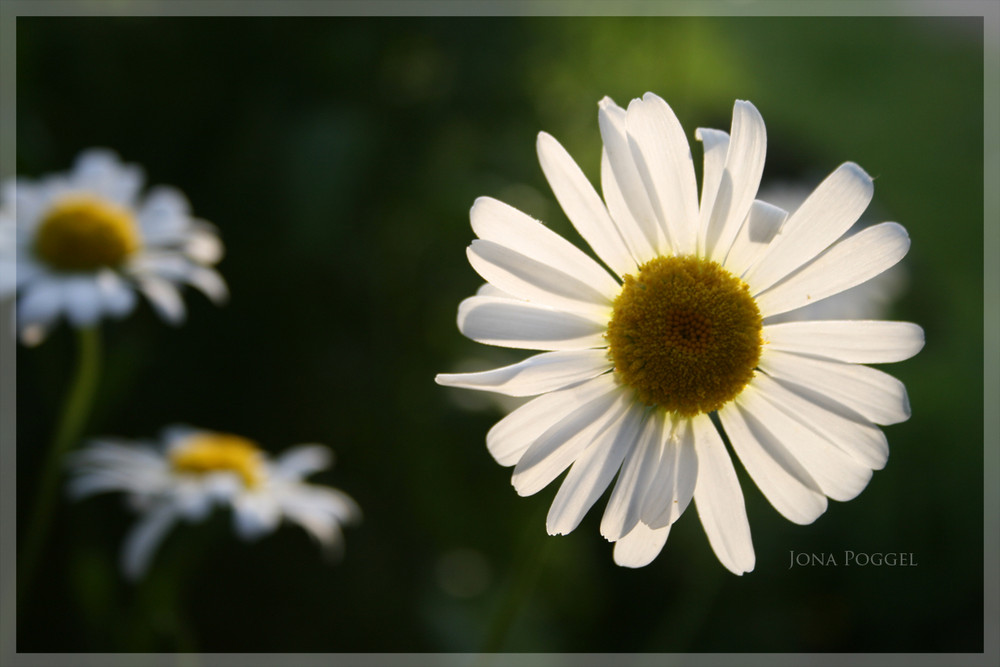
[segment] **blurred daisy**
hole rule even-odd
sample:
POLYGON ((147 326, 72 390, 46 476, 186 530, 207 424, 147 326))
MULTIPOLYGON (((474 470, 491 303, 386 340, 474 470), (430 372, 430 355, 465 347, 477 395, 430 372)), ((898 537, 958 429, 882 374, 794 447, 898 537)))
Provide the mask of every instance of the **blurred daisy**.
POLYGON ((275 530, 283 517, 298 524, 329 551, 342 546, 341 525, 360 520, 360 508, 345 492, 302 481, 306 476, 329 467, 333 459, 329 449, 320 445, 295 446, 273 460, 253 442, 239 436, 172 426, 163 432, 161 447, 119 440, 99 440, 70 455, 71 477, 68 488, 71 497, 78 498, 102 492, 119 491, 127 493, 131 505, 143 516, 125 539, 121 556, 121 566, 127 578, 136 579, 144 575, 155 551, 170 528, 178 521, 202 522, 216 505, 232 508, 235 532, 242 538, 251 541, 275 530))
POLYGON ((859 364, 900 361, 917 353, 923 345, 923 331, 915 324, 878 321, 810 321, 770 324, 772 318, 864 283, 899 261, 910 247, 906 231, 896 223, 883 223, 841 239, 867 206, 874 192, 871 178, 853 162, 838 167, 793 214, 755 199, 763 168, 766 142, 764 122, 752 103, 736 101, 730 133, 700 128, 695 135, 704 145, 704 175, 700 199, 689 144, 675 114, 661 98, 649 93, 622 109, 607 97, 600 104, 603 201, 561 144, 541 132, 536 146, 544 174, 571 222, 611 272, 540 223, 499 201, 481 197, 470 210, 475 239, 467 251, 471 265, 491 286, 459 304, 458 325, 463 335, 485 344, 545 351, 520 362, 485 372, 437 375, 442 385, 536 397, 497 423, 487 435, 487 448, 500 464, 514 467, 512 483, 521 496, 538 492, 569 468, 546 519, 549 534, 568 534, 618 475, 601 521, 600 532, 615 544, 614 559, 620 566, 646 566, 662 549, 670 528, 693 499, 710 544, 723 565, 736 574, 751 571, 756 563, 742 492, 719 429, 723 429, 748 473, 774 507, 789 520, 808 525, 826 510, 828 498, 844 501, 856 496, 888 458, 887 440, 876 425, 902 422, 911 414, 904 386, 890 375, 859 364))
POLYGON ((70 173, 50 175, 35 182, 20 180, 4 185, 0 208, 0 258, 0 299, 17 294, 17 322, 22 343, 38 344, 62 315, 76 328, 90 327, 106 316, 122 318, 135 307, 137 289, 147 297, 162 318, 175 325, 183 321, 186 312, 177 287, 184 283, 193 285, 217 303, 228 297, 224 279, 211 267, 221 259, 222 246, 212 225, 191 217, 188 201, 178 190, 160 186, 141 196, 143 176, 140 166, 121 163, 117 155, 105 149, 90 149, 80 154, 70 173))

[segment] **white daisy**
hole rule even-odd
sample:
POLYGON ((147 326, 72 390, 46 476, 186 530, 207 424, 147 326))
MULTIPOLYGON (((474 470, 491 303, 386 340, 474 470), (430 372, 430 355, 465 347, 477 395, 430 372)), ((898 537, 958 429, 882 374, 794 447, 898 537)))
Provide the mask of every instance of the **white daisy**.
POLYGON ((304 477, 329 467, 333 459, 329 448, 319 445, 295 446, 273 460, 254 443, 239 436, 174 426, 164 430, 160 448, 147 443, 108 439, 96 441, 69 456, 72 477, 67 485, 71 497, 78 498, 102 492, 124 491, 132 505, 143 516, 124 541, 120 566, 127 577, 134 580, 145 574, 154 552, 170 528, 179 520, 203 521, 216 504, 232 508, 235 532, 242 538, 251 541, 275 530, 283 517, 299 524, 326 549, 338 549, 342 543, 341 525, 360 520, 360 508, 347 494, 332 488, 303 482, 304 477))
POLYGON ((79 155, 70 173, 50 175, 35 182, 24 180, 5 183, 0 204, 0 273, 0 299, 17 294, 18 331, 24 344, 38 344, 62 315, 75 327, 90 327, 106 316, 121 318, 134 310, 136 288, 143 293, 166 321, 176 324, 184 320, 186 311, 177 286, 189 283, 218 303, 227 297, 227 285, 212 267, 222 256, 222 246, 212 225, 192 217, 184 194, 172 188, 159 186, 140 196, 144 176, 139 166, 121 163, 117 155, 105 149, 90 149, 79 155))
POLYGON ((485 372, 437 375, 441 385, 536 397, 497 423, 487 435, 487 448, 501 465, 514 466, 513 485, 520 495, 535 494, 569 468, 546 519, 549 534, 568 534, 618 475, 601 521, 600 532, 615 544, 614 561, 629 568, 646 565, 662 550, 670 528, 693 499, 712 548, 723 565, 738 575, 752 570, 756 562, 742 492, 717 424, 724 430, 738 458, 770 503, 788 520, 808 525, 826 510, 828 498, 845 501, 856 496, 888 458, 887 441, 877 426, 907 420, 910 410, 904 385, 887 374, 860 364, 900 361, 923 347, 923 329, 911 323, 876 321, 811 321, 771 324, 769 319, 861 284, 900 261, 910 242, 902 226, 888 221, 841 239, 867 206, 874 192, 871 178, 853 162, 839 166, 792 214, 755 199, 764 164, 766 137, 763 120, 752 103, 736 101, 731 132, 700 128, 695 135, 704 145, 704 174, 700 199, 689 144, 675 114, 661 98, 649 93, 622 109, 607 97, 599 103, 604 201, 560 144, 544 132, 536 143, 542 170, 568 218, 611 272, 540 223, 499 201, 481 197, 470 210, 475 239, 467 251, 471 265, 490 285, 459 305, 458 327, 467 337, 485 344, 545 351, 522 362, 485 372))

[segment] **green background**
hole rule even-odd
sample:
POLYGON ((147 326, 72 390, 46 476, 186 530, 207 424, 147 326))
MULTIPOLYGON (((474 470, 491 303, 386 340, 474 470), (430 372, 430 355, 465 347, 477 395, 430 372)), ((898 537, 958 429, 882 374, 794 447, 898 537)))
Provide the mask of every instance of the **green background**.
MULTIPOLYGON (((351 493, 364 509, 364 524, 347 531, 344 560, 327 564, 302 530, 288 525, 252 546, 235 538, 226 515, 172 532, 142 585, 125 584, 116 571, 118 548, 133 518, 116 495, 61 505, 33 593, 18 621, 18 651, 422 652, 443 651, 679 652, 684 651, 978 652, 983 646, 982 440, 983 22, 975 19, 591 18, 412 18, 194 19, 21 17, 17 21, 17 168, 24 177, 65 170, 84 147, 106 146, 145 168, 149 182, 182 188, 198 216, 217 224, 228 252, 220 267, 232 290, 232 301, 221 309, 188 292, 189 321, 179 329, 165 326, 144 303, 127 321, 104 324, 105 372, 87 434, 152 438, 163 425, 179 422, 246 435, 275 453, 299 442, 324 442, 338 454, 336 468, 313 478, 351 493), (455 327, 456 306, 482 282, 465 261, 469 207, 480 194, 499 197, 579 242, 547 187, 533 151, 538 130, 559 138, 595 183, 599 172, 598 99, 608 94, 623 106, 649 89, 670 102, 692 140, 695 126, 727 128, 734 99, 751 99, 767 122, 769 145, 764 181, 799 180, 812 186, 844 160, 854 160, 875 177, 874 220, 899 220, 910 232, 909 289, 890 316, 922 324, 928 345, 915 359, 887 368, 908 386, 914 417, 887 430, 892 457, 858 499, 831 507, 811 526, 796 526, 777 515, 739 466, 757 557, 756 571, 738 578, 717 563, 693 511, 679 520, 661 556, 642 570, 619 569, 598 529, 604 498, 569 537, 546 537, 543 521, 557 485, 521 499, 484 447, 485 432, 504 412, 484 396, 437 387, 434 373, 519 358, 463 339, 455 327), (843 551, 913 553, 914 567, 845 567, 843 551), (788 567, 791 552, 836 555, 838 567, 788 567)), ((63 325, 38 349, 18 349, 18 500, 23 518, 73 363, 72 332, 63 325)))

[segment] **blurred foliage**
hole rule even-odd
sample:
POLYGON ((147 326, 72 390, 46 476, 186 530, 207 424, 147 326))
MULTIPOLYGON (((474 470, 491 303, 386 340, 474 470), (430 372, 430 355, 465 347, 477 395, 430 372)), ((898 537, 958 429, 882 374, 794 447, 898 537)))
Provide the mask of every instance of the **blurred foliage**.
MULTIPOLYGON (((219 226, 228 251, 221 267, 234 296, 223 309, 189 293, 190 321, 177 330, 163 325, 145 304, 125 322, 105 324, 107 364, 89 433, 151 438, 165 423, 182 422, 251 436, 273 452, 299 442, 324 442, 336 449, 337 466, 314 479, 342 488, 361 502, 364 524, 348 531, 344 560, 327 564, 302 531, 289 526, 251 546, 234 538, 226 516, 172 533, 144 584, 127 586, 116 573, 118 548, 133 517, 115 496, 62 505, 32 602, 18 620, 18 651, 479 651, 506 605, 519 608, 499 648, 511 651, 688 651, 977 652, 982 650, 982 423, 983 25, 978 20, 863 18, 314 18, 308 19, 20 18, 17 23, 17 170, 26 177, 66 169, 82 148, 106 145, 145 167, 150 183, 176 185, 188 195, 197 214, 219 226), (899 220, 911 233, 910 290, 892 315, 924 325, 928 345, 916 359, 887 369, 908 384, 914 418, 886 429, 893 455, 859 499, 832 506, 813 526, 796 526, 779 517, 740 469, 757 555, 756 571, 737 578, 718 565, 692 508, 676 526, 662 555, 643 570, 618 569, 598 529, 604 499, 569 537, 547 538, 543 520, 557 485, 521 499, 484 447, 484 435, 501 410, 433 384, 434 373, 511 358, 459 336, 455 308, 481 282, 465 261, 469 207, 478 195, 491 195, 523 209, 579 242, 545 184, 534 153, 535 134, 544 129, 560 139, 595 183, 599 172, 598 100, 608 94, 622 105, 649 89, 670 102, 692 140, 695 126, 727 128, 734 98, 753 100, 768 124, 770 147, 764 179, 803 180, 811 187, 844 160, 855 160, 876 178, 875 208, 883 219, 899 220), (843 551, 914 553, 917 567, 805 567, 788 570, 789 551, 843 555, 843 551), (510 601, 508 590, 539 559, 535 584, 525 599, 510 601)), ((45 345, 18 351, 18 485, 22 516, 72 363, 72 339, 64 326, 45 345)))

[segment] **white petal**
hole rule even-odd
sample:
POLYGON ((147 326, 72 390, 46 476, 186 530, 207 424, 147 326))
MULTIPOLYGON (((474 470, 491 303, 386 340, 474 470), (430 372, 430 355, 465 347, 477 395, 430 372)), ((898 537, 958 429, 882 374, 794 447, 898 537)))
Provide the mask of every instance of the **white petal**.
POLYGON ((906 288, 908 268, 901 262, 881 273, 862 283, 819 301, 781 314, 770 316, 766 319, 767 323, 816 320, 833 320, 837 319, 850 320, 883 319, 888 315, 892 305, 906 288))
POLYGON ((128 267, 130 273, 140 281, 146 278, 156 278, 178 283, 186 283, 192 285, 217 304, 226 301, 229 295, 228 288, 225 282, 217 271, 194 262, 176 250, 161 250, 148 252, 135 258, 128 267))
POLYGON ((128 266, 129 271, 135 275, 140 276, 150 275, 175 282, 180 282, 186 279, 188 273, 192 267, 192 263, 180 253, 172 250, 164 250, 156 251, 149 250, 132 258, 128 266))
POLYGON ((336 518, 328 514, 304 510, 299 508, 285 511, 286 516, 293 522, 298 524, 314 539, 323 547, 328 550, 337 551, 341 545, 343 534, 339 523, 336 518))
POLYGON ((562 310, 580 312, 605 318, 610 318, 612 299, 571 275, 491 241, 474 240, 467 250, 468 259, 473 268, 485 279, 502 290, 520 299, 562 310))
POLYGON ((104 311, 116 317, 123 317, 135 309, 136 297, 134 289, 114 271, 104 270, 97 275, 96 281, 104 311))
POLYGON ((626 200, 626 196, 622 191, 611 163, 607 151, 602 151, 601 164, 602 187, 607 205, 617 229, 629 251, 629 262, 624 269, 625 273, 635 275, 640 265, 658 256, 661 252, 658 248, 668 248, 665 233, 658 231, 658 223, 650 212, 649 232, 644 232, 644 225, 638 222, 633 215, 626 200), (656 236, 657 240, 651 241, 648 236, 656 236))
POLYGON ((88 276, 67 279, 63 284, 63 307, 70 323, 77 327, 88 327, 94 325, 100 318, 103 310, 101 294, 94 278, 88 276))
POLYGON ((614 429, 627 409, 631 397, 621 390, 607 393, 579 406, 561 420, 550 427, 530 445, 516 464, 512 478, 512 484, 519 495, 528 496, 540 491, 558 476, 606 429, 614 429))
POLYGON ((289 512, 295 510, 301 513, 325 514, 331 516, 339 523, 352 524, 359 522, 362 515, 361 509, 355 500, 340 490, 324 486, 300 483, 285 483, 275 486, 274 493, 281 505, 283 511, 289 512))
POLYGON ((125 578, 134 581, 142 577, 147 570, 152 557, 165 535, 177 520, 177 514, 174 507, 168 504, 161 504, 148 512, 128 534, 123 545, 121 556, 121 565, 125 578))
POLYGON ((185 196, 177 189, 165 186, 157 186, 148 192, 138 212, 138 218, 144 242, 150 245, 177 244, 187 240, 191 226, 190 206, 185 196))
POLYGON ((211 432, 185 424, 174 423, 166 426, 161 429, 159 439, 162 444, 163 450, 167 452, 184 445, 186 440, 198 436, 211 435, 211 432))
POLYGON ((161 454, 150 446, 117 440, 101 440, 69 453, 65 460, 70 477, 67 483, 67 494, 75 500, 93 494, 111 491, 121 491, 137 494, 160 494, 170 486, 170 480, 167 464, 161 454))
POLYGON ((876 470, 884 467, 889 453, 887 440, 883 432, 869 421, 817 394, 792 385, 787 385, 761 372, 754 377, 753 385, 759 392, 785 412, 825 438, 829 442, 851 456, 863 465, 876 470))
POLYGON ((627 452, 634 445, 640 421, 636 418, 635 411, 631 412, 613 428, 605 429, 573 464, 554 499, 547 517, 547 531, 550 535, 567 534, 576 528, 584 516, 606 489, 618 471, 627 452))
POLYGON ((700 254, 704 252, 706 235, 716 196, 718 192, 726 162, 726 156, 729 149, 729 134, 721 130, 706 128, 697 128, 695 132, 695 138, 703 144, 703 169, 698 236, 698 245, 700 254))
POLYGON ((760 368, 772 377, 785 380, 823 394, 836 401, 876 424, 893 424, 907 420, 910 415, 910 407, 905 387, 900 381, 881 371, 865 366, 822 360, 765 348, 759 363, 760 368))
POLYGON ((619 107, 606 96, 599 104, 599 125, 604 146, 601 165, 602 187, 609 211, 636 264, 643 264, 670 247, 663 228, 658 220, 632 154, 627 135, 625 110, 619 107))
POLYGON ((748 267, 754 264, 778 233, 788 215, 786 211, 760 200, 755 200, 735 239, 724 262, 725 268, 735 275, 742 276, 748 267))
POLYGON ((237 493, 242 484, 235 473, 213 473, 203 477, 187 475, 182 477, 175 475, 175 485, 173 491, 174 501, 178 514, 190 522, 197 522, 204 521, 210 514, 217 500, 223 503, 237 493))
POLYGON ((477 289, 476 294, 478 296, 487 296, 517 300, 519 299, 487 282, 482 285, 477 289))
POLYGON ((242 494, 236 497, 233 504, 233 512, 234 526, 237 533, 243 540, 254 540, 274 530, 280 522, 281 516, 280 508, 271 495, 263 492, 253 492, 242 494))
POLYGON ((530 396, 560 389, 603 373, 612 368, 605 349, 590 349, 549 352, 536 355, 515 364, 482 372, 436 375, 436 383, 446 386, 491 391, 513 396, 530 396))
POLYGON ((914 323, 865 320, 820 320, 818 321, 792 322, 768 325, 763 328, 762 335, 769 349, 823 357, 839 361, 855 363, 886 363, 902 361, 916 355, 924 345, 924 331, 914 323))
POLYGON ((184 321, 186 314, 186 309, 176 287, 169 281, 150 276, 146 276, 139 279, 139 287, 162 319, 173 325, 178 325, 184 321))
POLYGON ((479 238, 497 243, 525 256, 547 265, 590 286, 596 291, 610 298, 614 298, 620 290, 618 282, 600 265, 571 243, 539 222, 514 208, 489 197, 480 197, 475 202, 470 212, 471 226, 479 238))
POLYGON ((761 180, 766 152, 766 133, 764 122, 757 109, 749 102, 737 100, 734 107, 730 140, 727 153, 725 167, 718 186, 718 191, 713 201, 705 238, 705 251, 709 258, 720 263, 724 261, 753 203, 761 180))
POLYGON ((208 225, 191 229, 187 236, 183 251, 188 258, 201 265, 214 265, 220 261, 224 253, 224 248, 214 229, 208 225))
POLYGON ((109 462, 103 466, 83 465, 75 467, 73 471, 74 475, 67 483, 67 492, 70 497, 76 499, 100 493, 111 492, 125 492, 141 496, 152 496, 169 491, 171 480, 168 473, 161 469, 145 467, 141 468, 122 463, 115 466, 109 462))
POLYGON ((872 470, 830 442, 800 418, 781 409, 752 385, 745 388, 739 398, 739 406, 752 416, 770 432, 803 467, 824 494, 835 500, 846 501, 854 498, 866 487, 872 476, 872 470))
POLYGON ((92 190, 120 204, 131 205, 143 183, 144 177, 142 170, 137 165, 122 163, 117 154, 107 149, 93 148, 85 151, 77 157, 70 178, 71 188, 92 190))
POLYGON ((457 320, 459 330, 466 336, 478 342, 505 347, 545 350, 568 350, 601 347, 606 345, 603 335, 606 330, 607 321, 596 320, 577 313, 569 313, 525 302, 519 302, 501 298, 476 296, 465 299, 460 305, 457 320))
POLYGON ((228 287, 219 273, 212 269, 204 267, 197 266, 189 269, 186 281, 204 294, 216 304, 223 303, 228 299, 229 295, 228 287))
POLYGON ((660 458, 654 467, 654 474, 648 486, 640 511, 640 517, 643 523, 654 529, 672 525, 683 513, 691 500, 695 489, 698 472, 693 430, 689 420, 677 420, 672 427, 664 428, 661 435, 660 458))
POLYGON ((124 491, 142 494, 142 490, 135 487, 133 480, 118 472, 81 470, 67 484, 67 492, 70 497, 75 499, 102 493, 124 491))
POLYGON ((780 234, 743 278, 755 293, 771 286, 816 256, 844 234, 858 220, 873 196, 873 181, 858 165, 849 162, 842 165, 823 181, 798 209, 787 220, 780 234))
POLYGON ((18 328, 22 329, 34 325, 48 326, 56 319, 61 311, 62 297, 62 287, 60 281, 50 280, 41 280, 28 287, 17 299, 17 308, 18 328))
POLYGON ((40 183, 21 178, 16 178, 3 184, 3 199, 8 208, 5 212, 16 218, 16 235, 19 241, 26 235, 30 235, 34 230, 47 209, 51 204, 51 198, 43 185, 45 178, 40 183))
MULTIPOLYGON (((648 415, 636 440, 635 446, 626 454, 624 463, 603 515, 600 529, 602 536, 611 541, 618 540, 631 531, 641 520, 641 511, 648 488, 655 474, 660 457, 662 434, 665 426, 664 417, 658 410, 648 415)), ((644 410, 637 406, 631 410, 631 418, 637 422, 641 422, 645 416, 644 410)))
POLYGON ((639 233, 640 226, 633 217, 613 171, 606 151, 602 151, 601 162, 601 175, 602 189, 608 210, 614 221, 615 233, 622 239, 623 247, 627 257, 619 260, 620 266, 615 269, 619 276, 636 273, 639 265, 635 256, 650 258, 656 255, 646 238, 639 233), (641 250, 631 250, 638 246, 641 250))
POLYGON ((827 509, 827 500, 817 484, 803 467, 769 431, 739 408, 739 398, 720 409, 718 415, 737 455, 755 483, 768 500, 781 514, 794 523, 810 524, 827 509))
POLYGON ((321 445, 299 445, 289 449, 277 458, 271 465, 273 474, 284 479, 302 479, 316 472, 327 469, 332 464, 333 456, 331 451, 328 447, 321 445))
POLYGON ((88 446, 78 449, 67 455, 67 463, 75 466, 128 468, 131 473, 144 468, 160 470, 165 466, 164 458, 157 449, 144 442, 137 443, 121 439, 106 438, 92 441, 88 446))
POLYGON ((669 533, 669 526, 658 529, 653 529, 639 522, 627 535, 616 541, 613 553, 614 562, 619 566, 634 568, 643 567, 649 564, 661 552, 669 533))
POLYGON ((863 230, 837 243, 786 279, 763 292, 754 292, 763 317, 767 317, 813 303, 865 282, 899 262, 907 253, 910 243, 906 230, 896 223, 886 222, 863 230))
POLYGON ((552 190, 566 215, 583 238, 603 261, 619 275, 634 271, 635 264, 624 242, 600 197, 574 160, 552 136, 543 132, 538 135, 536 147, 541 166, 552 190))
POLYGON ((1 295, 6 296, 12 293, 17 289, 21 289, 34 281, 44 279, 46 271, 38 263, 25 259, 19 251, 17 258, 5 259, 1 270, 9 271, 9 275, 4 279, 5 283, 1 295))
POLYGON ((153 210, 160 211, 175 217, 188 216, 191 211, 190 203, 185 195, 175 187, 159 185, 150 188, 145 198, 145 207, 153 210))
POLYGON ((694 494, 695 506, 711 546, 721 564, 736 575, 754 570, 755 557, 744 499, 732 461, 716 428, 707 415, 700 415, 692 419, 698 468, 698 476, 694 494))
POLYGON ((828 439, 863 464, 875 470, 883 469, 888 460, 889 454, 888 440, 882 430, 860 415, 825 395, 787 382, 776 380, 781 389, 785 390, 783 399, 790 410, 794 410, 816 428, 822 431, 828 439))
POLYGON ((514 465, 521 457, 530 444, 539 438, 544 432, 582 405, 598 397, 618 390, 612 374, 604 374, 575 387, 541 395, 519 407, 494 425, 487 434, 486 440, 488 450, 498 463, 504 466, 514 465))
POLYGON ((361 512, 356 502, 348 495, 336 489, 307 484, 287 484, 280 487, 280 492, 275 492, 283 513, 291 520, 300 525, 325 548, 330 549, 339 547, 342 540, 341 524, 354 523, 360 520, 361 512))
POLYGON ((654 210, 665 229, 676 254, 690 254, 696 251, 699 212, 697 186, 690 147, 680 123, 667 103, 653 93, 646 93, 641 100, 632 100, 628 107, 626 120, 630 149, 654 210))

